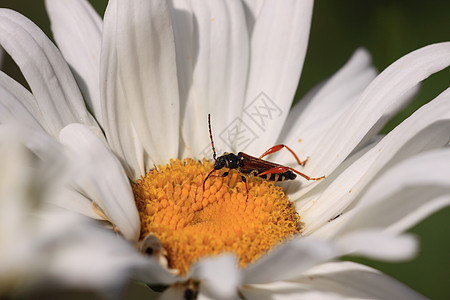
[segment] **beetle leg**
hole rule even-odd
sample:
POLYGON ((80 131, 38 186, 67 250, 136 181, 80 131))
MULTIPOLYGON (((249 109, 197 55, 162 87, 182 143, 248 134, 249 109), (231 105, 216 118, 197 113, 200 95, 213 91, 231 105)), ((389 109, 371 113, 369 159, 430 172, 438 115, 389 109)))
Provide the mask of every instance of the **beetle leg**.
POLYGON ((227 171, 225 172, 221 175, 215 175, 211 174, 216 170, 213 169, 207 176, 204 180, 203 185, 203 190, 204 192, 205 183, 208 178, 215 177, 224 177, 228 176, 229 172, 227 171))
POLYGON ((286 148, 295 158, 298 164, 302 166, 304 166, 308 160, 310 158, 306 158, 304 161, 300 161, 300 160, 293 150, 291 149, 287 146, 283 144, 279 144, 272 147, 263 153, 259 158, 259 159, 263 158, 263 157, 276 152, 282 149, 282 148, 286 148))
POLYGON ((215 170, 214 168, 205 178, 203 182, 203 193, 205 189, 205 185, 206 181, 211 175, 215 170))
POLYGON ((227 171, 225 172, 221 175, 212 175, 209 177, 225 177, 229 175, 229 172, 227 171))
POLYGON ((248 192, 247 180, 246 177, 242 175, 241 178, 243 182, 244 187, 245 185, 246 193, 246 202, 248 199, 249 190, 248 192))

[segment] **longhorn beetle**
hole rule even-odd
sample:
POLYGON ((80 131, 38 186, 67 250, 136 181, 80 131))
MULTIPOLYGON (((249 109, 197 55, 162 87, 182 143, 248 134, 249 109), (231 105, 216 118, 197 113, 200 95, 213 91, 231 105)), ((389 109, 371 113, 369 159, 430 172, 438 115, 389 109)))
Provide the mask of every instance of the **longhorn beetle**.
MULTIPOLYGON (((271 181, 276 181, 293 180, 297 177, 296 173, 308 180, 322 180, 325 176, 313 178, 290 167, 285 166, 267 161, 262 160, 263 157, 285 148, 294 156, 299 165, 304 166, 307 161, 307 159, 302 163, 292 149, 283 144, 276 145, 267 150, 258 158, 254 157, 240 151, 237 155, 233 153, 224 153, 221 157, 216 157, 216 153, 213 140, 211 127, 210 114, 208 114, 208 125, 211 144, 213 152, 213 157, 215 161, 213 168, 203 181, 203 190, 206 181, 212 174, 214 172, 223 168, 234 169, 238 170, 240 173, 252 176, 258 176, 271 181)), ((245 176, 243 174, 241 177, 245 185, 247 181, 245 176)), ((219 177, 225 177, 230 173, 226 171, 219 177)), ((248 189, 247 191, 247 198, 248 196, 248 189)))

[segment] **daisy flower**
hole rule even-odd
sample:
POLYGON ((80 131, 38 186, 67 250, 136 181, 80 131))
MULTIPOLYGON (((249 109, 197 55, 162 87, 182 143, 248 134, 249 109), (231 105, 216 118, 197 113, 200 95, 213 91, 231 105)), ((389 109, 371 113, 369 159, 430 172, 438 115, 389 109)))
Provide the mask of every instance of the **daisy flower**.
MULTIPOLYGON (((162 299, 243 298, 247 299, 316 297, 343 298, 422 298, 419 294, 375 270, 355 263, 334 261, 339 256, 351 254, 386 260, 399 260, 413 257, 417 247, 416 238, 403 232, 428 215, 449 203, 449 151, 443 148, 449 143, 450 91, 445 91, 384 137, 377 135, 379 128, 415 94, 419 82, 450 64, 450 42, 430 45, 402 57, 377 76, 365 49, 358 49, 346 65, 332 77, 315 88, 290 110, 306 51, 313 1, 254 2, 246 1, 109 1, 103 21, 86 1, 48 0, 46 4, 58 50, 32 22, 12 11, 0 10, 0 42, 20 67, 31 89, 31 93, 3 74, 0 78, 4 93, 11 97, 2 99, 1 121, 31 126, 58 141, 71 159, 72 184, 54 204, 109 223, 113 230, 138 249, 129 258, 134 262, 145 254, 154 266, 130 264, 131 277, 163 292, 162 299), (211 126, 216 153, 242 151, 256 157, 275 144, 289 146, 271 156, 270 160, 296 169, 318 180, 299 179, 279 186, 254 174, 243 177, 242 172, 217 168, 206 181, 207 176, 213 169, 211 143, 207 120, 208 113, 212 115, 211 126), (297 153, 305 163, 302 168, 292 152, 297 153)), ((95 262, 80 262, 78 267, 95 268, 95 262)), ((284 167, 278 174, 293 177, 284 167)))

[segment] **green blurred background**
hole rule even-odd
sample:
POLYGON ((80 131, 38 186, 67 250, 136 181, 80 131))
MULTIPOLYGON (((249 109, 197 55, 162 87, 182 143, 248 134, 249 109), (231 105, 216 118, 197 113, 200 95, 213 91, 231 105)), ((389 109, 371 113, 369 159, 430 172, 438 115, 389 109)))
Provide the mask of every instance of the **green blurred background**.
MULTIPOLYGON (((317 83, 330 76, 344 64, 356 48, 363 46, 371 52, 375 66, 380 71, 400 57, 411 51, 429 44, 450 40, 450 1, 446 0, 423 1, 415 0, 379 0, 375 1, 353 0, 334 1, 330 0, 317 0, 315 4, 309 45, 304 68, 296 96, 297 100, 317 83)), ((420 238, 421 248, 418 257, 411 261, 399 263, 384 263, 362 259, 351 259, 374 267, 405 283, 429 298, 436 299, 450 299, 450 228, 449 223, 450 207, 435 214, 410 230, 420 238)), ((420 93, 407 108, 391 120, 383 131, 387 132, 421 106, 450 86, 450 69, 448 68, 425 80, 420 93)), ((50 36, 49 23, 46 13, 43 0, 1 0, 0 7, 8 7, 20 12, 32 20, 50 36)), ((20 72, 11 60, 7 59, 2 67, 6 72, 25 84, 20 72)), ((91 2, 101 15, 105 11, 107 0, 92 0, 91 2)))

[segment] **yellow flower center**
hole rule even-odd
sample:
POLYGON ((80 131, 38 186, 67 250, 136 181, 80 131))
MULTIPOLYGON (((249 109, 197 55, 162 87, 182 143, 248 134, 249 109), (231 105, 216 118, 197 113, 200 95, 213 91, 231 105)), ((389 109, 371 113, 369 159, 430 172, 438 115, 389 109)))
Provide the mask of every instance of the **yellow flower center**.
POLYGON ((234 252, 243 268, 284 240, 290 238, 298 232, 300 227, 300 218, 296 212, 294 206, 288 199, 281 188, 266 180, 255 177, 248 177, 246 189, 239 172, 231 170, 218 171, 216 175, 220 175, 226 171, 230 171, 230 175, 223 177, 217 176, 208 178, 203 191, 203 181, 214 165, 204 159, 202 163, 189 159, 182 161, 172 160, 169 165, 151 171, 132 185, 141 221, 141 240, 151 233, 157 238, 166 251, 169 267, 178 270, 180 275, 186 274, 190 265, 202 257, 227 252, 234 252))

